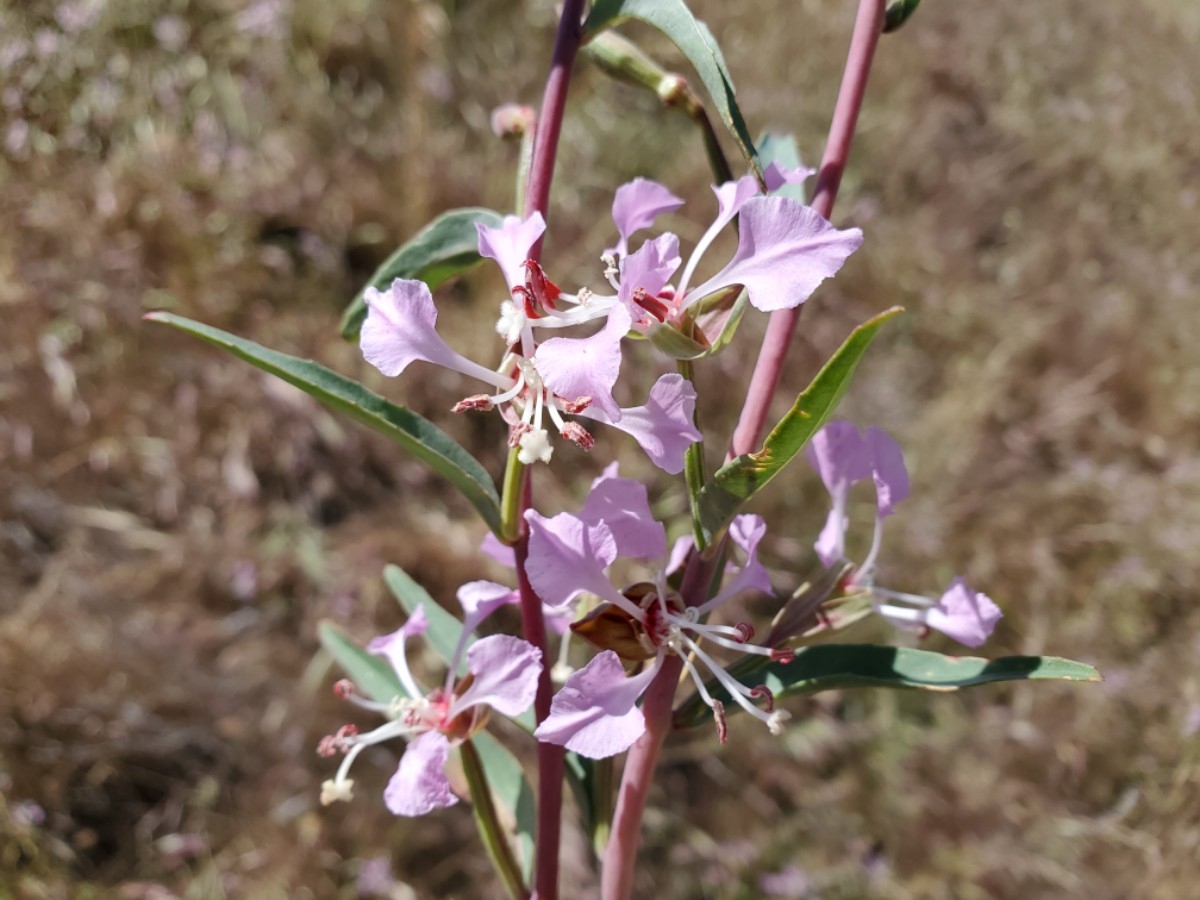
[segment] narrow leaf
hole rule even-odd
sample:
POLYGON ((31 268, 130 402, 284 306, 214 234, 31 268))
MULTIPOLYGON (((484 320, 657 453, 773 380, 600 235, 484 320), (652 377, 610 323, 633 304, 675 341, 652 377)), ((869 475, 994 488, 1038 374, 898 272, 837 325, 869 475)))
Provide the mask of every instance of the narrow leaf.
POLYGON ((365 293, 367 286, 383 290, 396 278, 418 279, 426 282, 431 290, 447 279, 477 264, 482 258, 478 255, 476 222, 495 227, 502 223, 501 214, 485 208, 464 208, 447 211, 433 220, 412 238, 395 251, 375 272, 349 305, 344 313, 339 327, 341 336, 349 340, 357 340, 366 315, 365 293))
POLYGON ((715 39, 705 24, 694 17, 683 0, 597 0, 584 25, 585 41, 599 32, 631 19, 643 22, 659 30, 675 44, 696 70, 712 99, 721 120, 729 131, 761 184, 763 179, 762 167, 756 150, 736 101, 732 77, 715 39))
POLYGON ((493 481, 481 464, 462 447, 430 421, 404 407, 391 403, 358 383, 314 362, 267 349, 256 343, 165 311, 147 314, 146 319, 171 325, 224 349, 257 367, 303 390, 331 408, 345 413, 394 440, 429 465, 455 485, 480 513, 490 528, 498 534, 500 527, 499 498, 493 481))
POLYGON ((527 883, 530 877, 534 852, 534 837, 536 826, 536 806, 533 793, 520 763, 514 755, 487 732, 481 732, 472 739, 480 758, 490 787, 498 802, 511 813, 515 822, 521 854, 522 870, 527 883))
POLYGON ((390 665, 381 657, 370 653, 358 646, 330 621, 324 620, 319 623, 318 634, 320 642, 330 653, 352 681, 371 699, 381 703, 388 703, 398 696, 406 697, 407 693, 390 665))
POLYGON ((710 542, 726 527, 744 503, 774 478, 803 448, 808 441, 829 419, 848 386, 859 362, 884 323, 903 311, 898 306, 881 313, 857 328, 827 362, 767 437, 760 451, 739 456, 723 465, 701 491, 699 497, 700 522, 710 542))
MULTIPOLYGON (((1087 664, 1057 657, 1017 656, 989 660, 984 658, 949 656, 930 651, 874 645, 825 644, 797 649, 794 661, 786 664, 776 662, 751 668, 735 675, 749 687, 764 685, 779 699, 798 694, 813 694, 827 690, 860 687, 882 687, 946 692, 996 682, 1020 680, 1051 680, 1094 682, 1102 680, 1096 669, 1087 664)), ((695 694, 676 710, 674 720, 676 727, 687 727, 701 723, 709 717, 708 706, 695 694)), ((715 679, 708 687, 714 698, 724 702, 727 714, 739 708, 715 679)))

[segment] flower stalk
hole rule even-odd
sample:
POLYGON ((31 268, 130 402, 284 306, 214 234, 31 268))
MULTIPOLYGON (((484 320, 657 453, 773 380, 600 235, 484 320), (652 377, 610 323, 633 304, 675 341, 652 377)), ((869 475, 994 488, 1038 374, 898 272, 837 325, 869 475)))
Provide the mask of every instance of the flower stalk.
POLYGON ((510 897, 514 900, 527 900, 529 893, 525 886, 517 860, 513 854, 511 845, 499 821, 481 759, 471 740, 466 740, 460 747, 461 761, 471 796, 473 813, 480 835, 494 867, 500 876, 510 897))
MULTIPOLYGON (((860 0, 847 60, 822 161, 818 173, 811 206, 826 219, 830 217, 845 168, 865 93, 869 74, 884 22, 886 0, 860 0)), ((730 458, 752 451, 760 436, 774 395, 778 386, 801 308, 773 311, 753 370, 744 406, 731 442, 730 458)))

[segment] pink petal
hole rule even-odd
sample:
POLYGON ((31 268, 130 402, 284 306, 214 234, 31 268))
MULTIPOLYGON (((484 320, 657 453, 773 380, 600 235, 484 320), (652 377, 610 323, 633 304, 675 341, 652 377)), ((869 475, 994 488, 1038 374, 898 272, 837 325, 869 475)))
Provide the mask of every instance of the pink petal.
POLYGON ((701 614, 716 608, 744 592, 752 590, 770 594, 773 590, 767 571, 758 560, 757 549, 766 531, 765 521, 759 516, 744 514, 735 517, 729 526, 729 535, 734 544, 740 548, 747 557, 747 561, 728 584, 715 596, 699 607, 701 614))
POLYGON ((782 166, 776 162, 772 162, 764 169, 764 179, 769 192, 774 192, 788 184, 800 185, 811 176, 816 173, 816 169, 803 166, 791 167, 782 166))
POLYGON ((519 594, 507 586, 487 581, 481 580, 464 584, 459 589, 456 596, 465 613, 463 632, 468 635, 474 632, 478 625, 496 610, 505 605, 519 603, 519 594))
POLYGON ((850 486, 872 474, 870 448, 854 424, 844 421, 834 421, 827 424, 814 435, 806 449, 806 455, 831 495, 844 497, 850 486))
POLYGON ((639 250, 621 260, 619 300, 629 311, 639 325, 647 325, 658 321, 634 303, 632 298, 636 290, 641 289, 651 298, 656 297, 668 283, 681 262, 678 239, 674 234, 666 233, 644 243, 639 250))
POLYGON ((633 436, 654 463, 669 474, 677 474, 683 470, 686 449, 702 437, 693 422, 696 394, 692 384, 675 372, 659 378, 651 390, 646 405, 622 409, 620 422, 614 422, 589 408, 582 415, 610 424, 633 436))
POLYGON ((681 568, 686 561, 688 556, 694 547, 694 538, 690 535, 684 535, 676 539, 672 547, 664 573, 670 575, 681 568))
POLYGON ((444 770, 449 757, 450 743, 440 732, 427 732, 409 743, 396 772, 389 781, 384 793, 385 805, 395 815, 412 817, 420 816, 437 809, 455 805, 459 799, 453 794, 444 770))
POLYGON ((515 554, 512 547, 505 544, 491 532, 488 532, 483 541, 480 548, 483 553, 501 565, 510 568, 515 568, 515 554))
POLYGON ((413 611, 406 622, 396 631, 388 635, 377 637, 368 643, 367 650, 372 654, 384 656, 397 674, 406 693, 411 697, 416 698, 422 694, 412 674, 406 659, 406 643, 408 638, 422 634, 427 630, 429 623, 421 603, 413 611))
POLYGON ((987 596, 968 587, 962 578, 956 578, 935 606, 928 610, 925 620, 930 627, 946 634, 958 642, 971 647, 981 646, 992 633, 1002 614, 998 606, 987 596))
POLYGON ((898 444, 888 435, 878 428, 873 427, 867 430, 866 441, 872 457, 872 473, 876 488, 877 506, 878 515, 883 518, 894 513, 894 505, 909 496, 909 480, 902 452, 898 444))
POLYGON ((387 376, 397 376, 414 361, 425 361, 446 367, 499 386, 506 386, 510 380, 467 359, 449 347, 436 332, 437 310, 428 287, 423 281, 396 278, 385 293, 369 287, 364 294, 369 314, 361 329, 360 344, 365 359, 387 376))
POLYGON ((569 401, 585 397, 591 397, 591 407, 603 411, 611 421, 619 421, 622 413, 611 393, 618 376, 621 360, 621 342, 630 329, 631 319, 629 312, 621 305, 615 305, 610 312, 607 324, 602 330, 585 339, 552 338, 539 345, 533 356, 534 365, 547 387, 557 395, 569 401))
POLYGON ((846 524, 846 515, 836 507, 829 512, 826 523, 814 545, 814 549, 823 565, 829 567, 840 561, 844 558, 844 543, 846 524))
POLYGON ((616 189, 612 208, 612 215, 619 234, 618 253, 625 257, 628 247, 628 238, 641 229, 650 227, 659 215, 679 209, 685 202, 659 183, 640 177, 616 189))
POLYGON ((487 704, 505 716, 517 716, 529 708, 536 694, 538 678, 542 669, 541 652, 528 642, 510 635, 495 635, 480 639, 467 651, 468 671, 475 677, 468 689, 454 702, 450 715, 456 716, 466 709, 479 704, 487 704))
POLYGON ((713 278, 688 292, 687 304, 732 285, 741 285, 747 290, 751 304, 764 312, 796 307, 805 301, 823 280, 838 272, 847 257, 861 245, 862 235, 859 229, 838 230, 812 209, 786 197, 756 197, 747 200, 740 209, 739 247, 730 263, 713 278))
POLYGON ((530 530, 529 553, 526 565, 526 573, 535 591, 545 604, 555 610, 564 610, 580 593, 589 592, 623 606, 628 603, 610 583, 603 570, 618 557, 616 541, 608 527, 603 523, 589 524, 567 512, 547 519, 531 509, 525 514, 530 530))
POLYGON ((525 220, 512 215, 505 217, 500 227, 492 227, 477 222, 478 249, 481 256, 495 260, 500 266, 510 291, 515 287, 525 285, 525 261, 529 259, 531 249, 545 231, 545 223, 541 213, 535 212, 525 220))
POLYGON ((654 517, 649 505, 647 488, 640 481, 617 477, 617 463, 613 462, 606 470, 604 474, 593 481, 590 492, 579 515, 583 521, 593 524, 602 520, 609 528, 616 543, 618 555, 622 557, 649 559, 661 558, 666 552, 665 528, 654 517))
POLYGON ((740 590, 756 589, 770 594, 773 590, 767 571, 758 560, 757 549, 766 533, 766 525, 761 516, 744 514, 735 517, 730 526, 729 533, 731 540, 746 554, 747 560, 734 582, 740 590))
POLYGON ((535 736, 542 741, 563 746, 586 757, 596 759, 609 757, 627 750, 645 731, 644 717, 636 702, 657 672, 657 663, 637 676, 627 678, 619 657, 611 650, 601 652, 583 668, 573 673, 552 701, 550 714, 535 731, 535 736))

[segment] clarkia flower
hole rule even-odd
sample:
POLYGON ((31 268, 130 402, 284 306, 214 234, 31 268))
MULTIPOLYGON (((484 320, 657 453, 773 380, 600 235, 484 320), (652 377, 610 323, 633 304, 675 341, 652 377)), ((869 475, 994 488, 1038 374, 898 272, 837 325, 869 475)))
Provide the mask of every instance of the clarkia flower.
MULTIPOLYGON (((861 245, 862 235, 858 229, 838 230, 811 208, 785 196, 759 196, 757 183, 751 175, 714 187, 718 208, 716 218, 694 248, 675 288, 669 283, 682 264, 677 236, 667 232, 644 242, 638 250, 629 253, 629 239, 634 232, 650 226, 659 214, 677 209, 683 202, 660 184, 640 178, 617 189, 612 212, 618 232, 618 243, 601 258, 606 263, 605 276, 616 294, 604 296, 588 293, 584 302, 562 316, 570 325, 606 316, 622 306, 630 315, 633 329, 643 332, 659 324, 678 326, 685 311, 708 296, 745 288, 752 306, 764 311, 793 308, 804 302, 822 281, 836 273, 849 255, 861 245), (718 235, 736 216, 740 216, 738 249, 718 274, 691 288, 699 263, 718 235)), ((765 173, 769 191, 803 181, 813 170, 801 168, 789 169, 772 164, 765 173)))
POLYGON ((939 599, 889 590, 875 583, 878 556, 881 549, 884 520, 895 512, 895 505, 909 495, 909 480, 902 452, 894 440, 874 426, 864 434, 850 422, 838 421, 827 424, 813 438, 807 449, 808 458, 822 479, 833 500, 829 517, 814 547, 826 568, 845 562, 845 535, 848 524, 847 501, 852 485, 869 477, 875 482, 876 512, 873 539, 867 557, 847 578, 845 588, 870 593, 875 612, 897 627, 920 633, 933 628, 968 646, 979 647, 990 635, 1003 613, 989 597, 968 587, 963 579, 957 577, 939 599))
POLYGON ((528 642, 505 634, 485 637, 468 646, 470 632, 494 609, 516 598, 510 589, 484 581, 464 585, 457 594, 467 613, 463 634, 442 686, 427 692, 420 687, 407 662, 407 639, 424 633, 429 623, 420 605, 398 631, 371 641, 367 650, 385 658, 391 665, 405 693, 384 704, 357 695, 350 681, 338 682, 337 693, 360 707, 384 714, 390 721, 369 733, 361 734, 351 725, 322 740, 319 751, 322 755, 346 754, 334 778, 322 783, 321 804, 352 798, 353 781, 347 777, 353 761, 364 748, 398 736, 409 741, 398 768, 384 791, 385 806, 396 815, 415 816, 458 803, 445 772, 450 750, 484 727, 491 709, 509 717, 523 714, 532 704, 542 666, 540 651, 528 642), (465 650, 467 676, 456 679, 465 650))
POLYGON ((435 363, 486 383, 492 391, 463 398, 453 411, 498 409, 510 427, 509 442, 525 464, 550 461, 553 450, 546 427, 546 419, 562 437, 588 450, 595 441, 583 425, 563 417, 580 415, 621 428, 640 442, 655 463, 673 474, 682 470, 684 449, 701 437, 692 420, 696 394, 690 382, 676 375, 662 376, 652 388, 647 404, 622 409, 611 395, 620 369, 620 343, 632 324, 624 310, 608 315, 603 329, 586 338, 555 337, 538 344, 533 327, 562 328, 588 319, 555 311, 570 301, 579 309, 586 307, 587 289, 574 296, 563 293, 528 256, 545 229, 540 213, 525 219, 508 216, 500 227, 479 226, 479 253, 498 262, 511 294, 503 303, 496 328, 508 348, 495 371, 468 359, 449 347, 436 331, 437 311, 428 286, 418 280, 396 279, 385 292, 369 287, 364 295, 369 311, 360 336, 364 358, 386 375, 395 377, 416 361, 435 363))
MULTIPOLYGON (((531 531, 526 572, 531 584, 548 608, 570 610, 585 592, 601 599, 601 606, 572 626, 572 630, 603 650, 585 666, 572 674, 552 702, 550 715, 534 732, 538 738, 596 759, 625 751, 645 730, 644 718, 636 703, 668 655, 679 655, 706 704, 713 710, 722 740, 725 732, 723 704, 709 694, 699 667, 707 669, 739 704, 778 734, 788 714, 773 708, 773 697, 766 687, 748 688, 736 681, 703 645, 703 641, 736 651, 785 660, 792 654, 752 644, 753 630, 749 624, 715 625, 703 621, 707 615, 746 591, 771 592, 770 581, 756 554, 766 529, 759 516, 737 516, 728 533, 746 559, 722 590, 701 606, 687 607, 668 583, 668 557, 665 529, 652 515, 643 484, 616 476, 614 465, 596 482, 580 514, 561 513, 548 519, 531 510, 525 514, 531 531), (606 571, 619 558, 643 560, 653 572, 650 579, 622 590, 615 587, 606 571), (646 663, 640 673, 627 677, 624 661, 646 663)), ((680 543, 669 557, 678 562, 686 555, 687 543, 680 543)))

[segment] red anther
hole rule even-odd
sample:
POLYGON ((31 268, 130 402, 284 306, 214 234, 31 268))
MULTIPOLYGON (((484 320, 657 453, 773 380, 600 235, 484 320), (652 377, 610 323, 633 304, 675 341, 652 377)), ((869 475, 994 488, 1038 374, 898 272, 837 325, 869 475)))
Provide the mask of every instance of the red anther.
POLYGON ((561 399, 559 404, 564 412, 571 415, 576 415, 582 412, 592 404, 593 400, 592 396, 582 396, 573 400, 569 400, 561 399))
POLYGON ((513 299, 520 304, 522 311, 528 319, 534 319, 541 318, 537 310, 534 296, 528 288, 521 286, 515 286, 512 290, 513 299))
POLYGON ((546 309, 555 310, 557 300, 561 294, 561 289, 553 282, 548 279, 539 264, 532 260, 526 260, 524 264, 526 271, 526 288, 537 304, 546 309))
POLYGON ((660 647, 666 640, 670 633, 669 625, 663 614, 661 606, 652 595, 643 599, 643 607, 645 611, 645 618, 643 626, 647 635, 655 647, 660 647))
POLYGON ((575 422, 566 422, 561 433, 562 437, 576 444, 585 450, 590 450, 594 447, 595 441, 594 437, 582 426, 575 422))
POLYGON ((764 710, 767 712, 773 712, 775 704, 775 699, 772 691, 764 685, 760 685, 751 689, 750 694, 751 698, 763 701, 764 710))
POLYGON ((348 724, 341 727, 335 734, 335 739, 343 750, 348 738, 353 738, 359 734, 359 730, 357 726, 353 724, 348 724))
POLYGON ((340 679, 333 685, 333 693, 338 699, 345 700, 354 694, 355 687, 352 681, 348 679, 340 679))
POLYGON ((650 297, 644 288, 639 287, 634 290, 632 297, 632 301, 661 322, 665 322, 671 312, 668 306, 657 298, 650 297))
POLYGON ((747 643, 754 637, 755 631, 751 624, 744 622, 740 622, 733 626, 738 633, 735 639, 740 643, 747 643))
POLYGON ((677 294, 673 286, 668 285, 658 292, 657 297, 661 300, 667 303, 671 303, 677 294))
POLYGON ((527 433, 532 430, 532 426, 526 423, 518 423, 510 427, 508 439, 508 446, 510 449, 518 447, 521 438, 527 433))
POLYGON ((727 742, 727 725, 723 703, 714 699, 712 708, 714 717, 716 724, 719 742, 723 745, 727 742))
POLYGON ((485 394, 477 394, 465 398, 455 404, 452 408, 452 412, 459 413, 466 411, 489 411, 494 408, 494 404, 490 396, 485 394))
POLYGON ((326 735, 320 739, 317 749, 318 755, 324 758, 334 757, 339 751, 339 742, 335 735, 326 735))
POLYGON ((783 648, 776 648, 771 650, 770 657, 772 661, 785 664, 789 664, 795 660, 795 653, 793 649, 785 647, 783 648))

